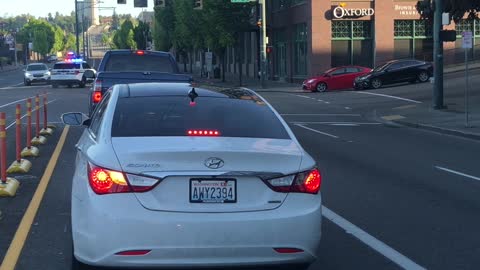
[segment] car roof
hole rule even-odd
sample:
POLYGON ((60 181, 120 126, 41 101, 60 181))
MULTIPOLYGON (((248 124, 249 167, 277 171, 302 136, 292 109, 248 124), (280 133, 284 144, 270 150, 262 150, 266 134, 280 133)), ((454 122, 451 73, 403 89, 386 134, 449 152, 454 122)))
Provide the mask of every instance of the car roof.
POLYGON ((39 65, 46 65, 43 63, 32 63, 28 64, 28 66, 39 65))
POLYGON ((202 97, 223 98, 246 100, 260 100, 260 97, 254 92, 248 89, 242 88, 226 88, 203 85, 199 86, 186 83, 154 83, 138 83, 119 85, 115 87, 120 90, 119 98, 140 97, 176 96, 183 96, 188 97, 193 89, 200 99, 202 97))
POLYGON ((118 49, 116 50, 111 50, 107 51, 107 53, 112 54, 131 54, 136 51, 143 51, 149 54, 162 55, 169 56, 173 55, 169 52, 160 51, 144 50, 136 50, 122 49, 118 49))

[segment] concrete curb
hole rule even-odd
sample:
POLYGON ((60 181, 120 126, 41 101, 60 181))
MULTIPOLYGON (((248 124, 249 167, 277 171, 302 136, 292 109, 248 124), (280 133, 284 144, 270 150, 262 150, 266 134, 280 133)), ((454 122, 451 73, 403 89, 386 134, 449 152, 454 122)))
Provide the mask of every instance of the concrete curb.
POLYGON ((456 136, 480 141, 480 134, 470 133, 440 127, 424 124, 417 123, 413 123, 403 120, 392 120, 391 122, 405 126, 415 128, 427 130, 439 133, 456 136))
POLYGON ((1 70, 0 68, 0 74, 9 72, 16 71, 22 69, 19 67, 15 68, 6 70, 1 70))

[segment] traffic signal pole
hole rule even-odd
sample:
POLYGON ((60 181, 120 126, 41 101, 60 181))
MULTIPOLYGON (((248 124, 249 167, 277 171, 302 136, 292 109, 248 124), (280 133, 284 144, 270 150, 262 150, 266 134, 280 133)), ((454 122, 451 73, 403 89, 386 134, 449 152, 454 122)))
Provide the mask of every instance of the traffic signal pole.
POLYGON ((434 14, 434 78, 433 101, 433 108, 437 110, 444 109, 444 79, 443 75, 444 69, 444 61, 443 42, 440 37, 440 31, 443 30, 442 20, 443 6, 443 0, 435 0, 434 7, 435 7, 434 14))
POLYGON ((267 68, 266 61, 267 60, 266 53, 267 46, 266 27, 267 23, 266 22, 266 0, 261 0, 260 3, 260 7, 262 16, 261 21, 262 19, 261 36, 260 34, 261 50, 261 82, 262 88, 266 88, 266 72, 267 68))

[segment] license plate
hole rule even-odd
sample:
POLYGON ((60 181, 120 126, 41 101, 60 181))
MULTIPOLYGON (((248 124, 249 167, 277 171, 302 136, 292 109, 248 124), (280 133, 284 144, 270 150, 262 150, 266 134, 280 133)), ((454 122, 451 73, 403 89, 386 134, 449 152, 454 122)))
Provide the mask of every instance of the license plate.
POLYGON ((236 203, 236 179, 190 179, 190 203, 236 203))

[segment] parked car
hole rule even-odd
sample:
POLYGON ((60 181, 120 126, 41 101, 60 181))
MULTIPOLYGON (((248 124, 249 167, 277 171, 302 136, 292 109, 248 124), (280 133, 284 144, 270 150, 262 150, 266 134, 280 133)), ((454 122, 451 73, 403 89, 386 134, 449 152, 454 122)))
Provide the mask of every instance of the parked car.
POLYGON ((354 84, 355 89, 366 89, 371 88, 378 89, 384 85, 405 82, 415 83, 416 82, 427 82, 433 75, 433 63, 416 60, 393 60, 377 67, 369 73, 355 79, 354 84))
POLYGON ((96 71, 85 61, 81 59, 69 59, 56 63, 53 67, 51 74, 51 83, 53 88, 57 88, 61 85, 67 85, 70 89, 73 85, 77 85, 81 88, 85 87, 87 83, 91 82, 95 79, 96 75, 96 71))
POLYGON ((49 83, 51 78, 51 73, 46 65, 42 63, 32 63, 27 66, 24 70, 24 85, 28 86, 35 82, 44 82, 49 83))
POLYGON ((58 61, 58 57, 55 55, 50 55, 47 59, 47 61, 51 63, 52 62, 56 62, 58 61))
POLYGON ((371 70, 370 68, 358 66, 344 66, 330 69, 318 76, 308 79, 303 82, 302 88, 305 90, 321 92, 324 92, 328 90, 334 90, 347 89, 352 88, 353 82, 355 78, 369 73, 371 70))

